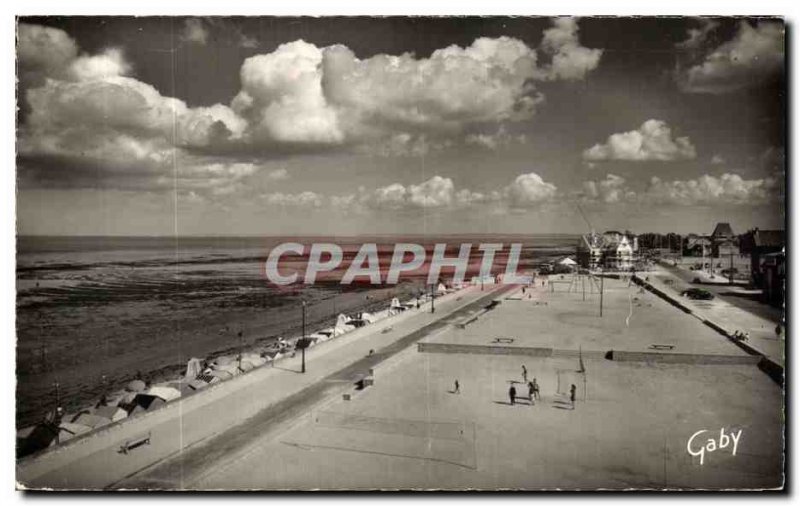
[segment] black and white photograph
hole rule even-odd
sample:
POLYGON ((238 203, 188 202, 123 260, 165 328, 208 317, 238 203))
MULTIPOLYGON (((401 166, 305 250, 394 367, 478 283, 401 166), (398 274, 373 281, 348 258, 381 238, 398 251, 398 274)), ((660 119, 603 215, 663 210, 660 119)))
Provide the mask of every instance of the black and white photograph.
POLYGON ((14 183, 15 234, 4 247, 13 255, 15 335, 7 340, 16 382, 5 390, 15 426, 14 480, 18 491, 785 491, 787 484, 787 189, 789 128, 786 18, 777 15, 745 16, 267 15, 259 15, 17 15, 14 22, 15 82, 14 183))

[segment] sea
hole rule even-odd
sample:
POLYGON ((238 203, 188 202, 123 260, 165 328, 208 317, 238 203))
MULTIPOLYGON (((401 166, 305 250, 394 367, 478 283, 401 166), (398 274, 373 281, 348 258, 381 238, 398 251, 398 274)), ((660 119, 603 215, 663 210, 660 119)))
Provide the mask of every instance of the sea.
POLYGON ((333 242, 352 256, 363 243, 374 242, 381 245, 382 259, 395 243, 446 243, 456 248, 462 243, 522 243, 520 271, 576 253, 577 235, 473 235, 428 237, 396 236, 364 237, 161 237, 17 236, 16 275, 16 420, 18 429, 38 423, 59 403, 70 414, 90 405, 105 393, 120 389, 136 376, 155 382, 180 376, 189 358, 210 358, 272 341, 281 336, 290 337, 302 333, 302 305, 305 301, 307 332, 333 325, 337 315, 386 308, 393 297, 407 299, 427 290, 423 279, 407 278, 394 285, 372 285, 361 283, 344 286, 332 279, 309 285, 274 286, 264 276, 264 262, 274 246, 284 242, 333 242))

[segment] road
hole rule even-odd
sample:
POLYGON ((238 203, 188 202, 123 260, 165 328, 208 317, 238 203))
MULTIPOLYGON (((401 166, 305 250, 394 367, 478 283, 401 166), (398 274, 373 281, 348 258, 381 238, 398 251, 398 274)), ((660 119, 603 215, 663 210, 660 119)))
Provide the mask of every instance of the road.
POLYGON ((751 334, 748 345, 765 355, 778 364, 784 364, 784 340, 775 333, 776 326, 781 320, 781 310, 748 297, 734 294, 738 288, 727 285, 691 284, 691 272, 671 266, 659 265, 656 270, 647 275, 658 284, 664 283, 659 287, 678 295, 688 287, 701 287, 715 294, 714 300, 699 300, 683 299, 684 303, 698 315, 722 325, 731 332, 737 330, 751 334))
MULTIPOLYGON (((660 265, 668 272, 681 280, 687 285, 694 287, 699 287, 712 293, 729 304, 767 320, 771 321, 775 325, 782 321, 783 315, 781 309, 768 305, 757 300, 757 295, 739 285, 719 284, 693 284, 692 281, 697 277, 694 273, 683 268, 673 266, 666 264, 660 265)), ((687 289, 676 285, 675 288, 682 290, 687 289)))

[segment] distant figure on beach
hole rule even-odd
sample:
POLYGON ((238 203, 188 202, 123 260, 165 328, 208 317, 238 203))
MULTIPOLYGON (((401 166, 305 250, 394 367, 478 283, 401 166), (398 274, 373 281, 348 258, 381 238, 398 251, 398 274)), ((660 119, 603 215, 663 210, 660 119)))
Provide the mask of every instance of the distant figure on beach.
POLYGON ((454 393, 456 394, 460 394, 460 385, 458 379, 456 379, 454 383, 454 393))
POLYGON ((539 386, 535 377, 534 376, 532 383, 533 394, 537 401, 540 399, 540 393, 539 386))
POLYGON ((528 388, 529 392, 528 397, 529 401, 533 406, 534 402, 534 389, 533 384, 532 382, 528 382, 528 388))
POLYGON ((510 405, 514 405, 515 404, 516 394, 516 390, 513 384, 512 384, 509 390, 510 405))
POLYGON ((573 384, 571 384, 570 389, 570 400, 572 409, 574 410, 575 406, 576 390, 576 386, 573 384))
POLYGON ((522 373, 523 383, 527 383, 527 369, 525 365, 522 365, 522 373))
POLYGON ((522 289, 522 293, 524 294, 526 293, 526 289, 523 285, 522 289))

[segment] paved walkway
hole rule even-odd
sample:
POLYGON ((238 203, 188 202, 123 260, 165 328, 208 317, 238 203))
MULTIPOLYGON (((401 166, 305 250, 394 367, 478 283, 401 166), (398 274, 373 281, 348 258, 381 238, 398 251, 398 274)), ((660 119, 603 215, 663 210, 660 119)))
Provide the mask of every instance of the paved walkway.
POLYGON ((488 302, 512 287, 487 287, 483 293, 477 286, 435 301, 435 314, 428 312, 429 304, 404 319, 394 319, 375 324, 376 329, 367 335, 338 338, 313 349, 307 356, 307 373, 303 375, 294 374, 300 367, 299 356, 282 362, 276 376, 259 395, 271 399, 268 408, 260 411, 250 418, 198 446, 186 450, 142 472, 114 484, 114 488, 151 488, 178 489, 189 488, 210 469, 215 469, 227 460, 248 448, 256 438, 269 434, 319 403, 352 389, 355 381, 370 370, 428 334, 448 325, 465 314, 481 308, 488 302), (389 327, 391 331, 384 333, 380 330, 389 327))

